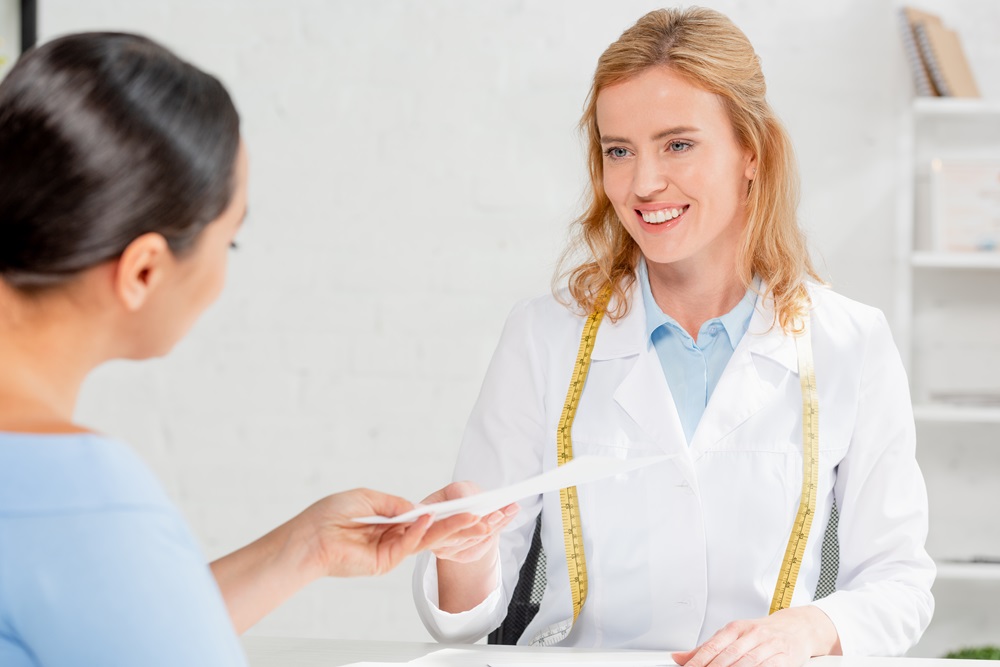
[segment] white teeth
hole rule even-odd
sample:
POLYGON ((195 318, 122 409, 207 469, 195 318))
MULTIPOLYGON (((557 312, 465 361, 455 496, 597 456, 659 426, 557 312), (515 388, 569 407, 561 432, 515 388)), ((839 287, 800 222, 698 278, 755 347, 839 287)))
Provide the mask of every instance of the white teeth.
POLYGON ((662 223, 677 217, 687 209, 684 208, 675 208, 671 209, 662 209, 655 211, 645 211, 641 212, 642 217, 645 222, 653 224, 662 223))

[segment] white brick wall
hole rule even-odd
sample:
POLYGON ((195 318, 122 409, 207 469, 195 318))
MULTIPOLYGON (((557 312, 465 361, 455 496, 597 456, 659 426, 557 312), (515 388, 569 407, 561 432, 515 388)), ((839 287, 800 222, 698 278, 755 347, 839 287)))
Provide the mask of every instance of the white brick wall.
MULTIPOLYGON (((227 293, 169 358, 145 364, 112 363, 90 380, 80 408, 80 419, 130 442, 153 465, 194 526, 211 558, 259 535, 325 493, 365 484, 418 499, 447 481, 466 417, 507 311, 516 300, 545 291, 568 224, 578 209, 584 174, 575 126, 598 54, 627 26, 657 2, 396 0, 145 0, 41 0, 41 38, 83 29, 121 29, 149 34, 222 78, 236 98, 251 153, 251 215, 234 256, 227 293)), ((709 1, 742 25, 762 56, 772 100, 794 135, 803 174, 803 215, 821 270, 839 290, 857 299, 891 310, 896 130, 910 90, 889 1, 841 0, 826 3, 709 1)), ((259 634, 426 640, 409 598, 408 566, 380 580, 321 581, 301 593, 252 630, 259 634)), ((1000 96, 995 35, 1000 9, 986 0, 922 1, 962 31, 985 95, 1000 96)))

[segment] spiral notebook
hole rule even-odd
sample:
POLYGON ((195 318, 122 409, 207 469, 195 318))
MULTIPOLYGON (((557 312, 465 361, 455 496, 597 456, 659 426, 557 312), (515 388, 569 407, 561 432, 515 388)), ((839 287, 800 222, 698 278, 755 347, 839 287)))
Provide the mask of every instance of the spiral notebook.
POLYGON ((938 16, 909 7, 903 7, 901 11, 910 27, 902 26, 903 44, 915 83, 919 94, 953 97, 981 97, 977 85, 957 33, 944 25, 938 16))
POLYGON ((913 79, 917 95, 922 96, 937 96, 938 94, 934 87, 918 46, 916 40, 914 27, 919 18, 923 13, 908 7, 900 7, 898 14, 902 41, 906 57, 913 79))

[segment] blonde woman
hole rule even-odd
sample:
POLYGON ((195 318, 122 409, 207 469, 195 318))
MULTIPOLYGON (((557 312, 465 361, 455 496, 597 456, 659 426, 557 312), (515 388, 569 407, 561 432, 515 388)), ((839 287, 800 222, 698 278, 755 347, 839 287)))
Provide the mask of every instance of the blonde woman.
POLYGON ((629 458, 671 452, 675 459, 565 493, 549 493, 521 503, 521 512, 503 531, 454 541, 418 563, 414 583, 417 606, 428 629, 440 640, 474 641, 502 622, 540 512, 547 582, 540 608, 518 643, 673 649, 680 665, 800 665, 812 655, 900 655, 916 642, 932 616, 934 567, 924 548, 927 525, 926 490, 914 456, 915 434, 905 373, 882 313, 833 293, 817 278, 796 220, 797 176, 789 139, 767 102, 759 60, 743 32, 716 11, 697 9, 651 11, 600 56, 583 120, 591 180, 589 207, 577 223, 578 243, 568 251, 568 288, 518 305, 510 315, 462 444, 454 478, 473 482, 445 489, 440 498, 505 484, 553 467, 570 452, 629 458), (839 509, 839 570, 833 595, 814 601, 821 564, 821 545, 834 502, 839 509), (560 423, 576 410, 569 436, 560 436, 560 423), (586 372, 578 399, 567 389, 586 372))

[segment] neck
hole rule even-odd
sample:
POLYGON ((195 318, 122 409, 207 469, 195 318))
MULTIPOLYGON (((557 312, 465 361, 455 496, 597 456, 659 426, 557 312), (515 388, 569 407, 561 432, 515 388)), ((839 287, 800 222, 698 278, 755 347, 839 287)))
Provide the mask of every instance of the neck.
POLYGON ((732 310, 744 296, 747 288, 737 274, 732 262, 715 265, 703 262, 691 263, 654 264, 646 260, 652 295, 663 312, 669 315, 695 339, 703 324, 707 321, 725 314, 732 310), (725 266, 727 270, 719 270, 714 266, 725 266))
POLYGON ((90 371, 105 360, 101 323, 88 318, 80 304, 64 295, 49 295, 29 300, 0 284, 0 368, 4 369, 0 384, 0 430, 35 432, 61 432, 79 430, 72 421, 81 385, 90 371))

